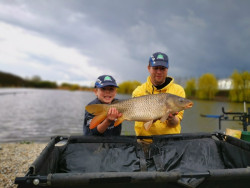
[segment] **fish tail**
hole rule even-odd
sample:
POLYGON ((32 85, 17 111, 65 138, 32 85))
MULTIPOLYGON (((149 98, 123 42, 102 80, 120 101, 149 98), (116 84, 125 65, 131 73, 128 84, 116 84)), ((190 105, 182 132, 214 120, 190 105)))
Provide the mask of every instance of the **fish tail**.
POLYGON ((96 116, 91 120, 89 128, 92 129, 93 129, 99 125, 103 120, 104 122, 104 120, 107 116, 108 115, 104 112, 102 113, 101 114, 96 116))
POLYGON ((91 114, 95 116, 91 121, 89 128, 92 129, 96 127, 98 125, 106 118, 107 114, 107 105, 103 104, 90 104, 92 105, 88 105, 85 107, 86 111, 87 111, 91 114))

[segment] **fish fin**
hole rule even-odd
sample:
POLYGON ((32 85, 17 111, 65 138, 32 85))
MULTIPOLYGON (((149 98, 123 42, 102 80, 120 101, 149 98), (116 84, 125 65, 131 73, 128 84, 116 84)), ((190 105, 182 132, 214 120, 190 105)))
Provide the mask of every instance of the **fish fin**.
POLYGON ((152 119, 151 121, 149 121, 145 123, 144 124, 145 131, 146 129, 148 131, 152 125, 153 121, 152 119))
POLYGON ((122 123, 124 121, 124 117, 122 116, 120 117, 115 121, 114 125, 115 127, 122 123))
POLYGON ((88 105, 85 107, 86 111, 90 112, 89 113, 94 115, 97 116, 101 114, 102 114, 103 111, 105 111, 105 106, 107 105, 103 104, 90 104, 92 105, 88 105))
POLYGON ((162 122, 162 123, 166 121, 169 115, 169 111, 167 111, 167 113, 161 117, 160 121, 162 122))
POLYGON ((104 112, 102 113, 101 114, 96 116, 91 120, 89 128, 92 129, 98 126, 107 116, 108 115, 104 112))

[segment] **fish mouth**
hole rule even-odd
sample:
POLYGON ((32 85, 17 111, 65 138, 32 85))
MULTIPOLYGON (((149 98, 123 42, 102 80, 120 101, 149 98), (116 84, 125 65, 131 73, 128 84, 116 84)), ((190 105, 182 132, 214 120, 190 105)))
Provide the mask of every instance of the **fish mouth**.
POLYGON ((193 105, 193 103, 191 102, 188 104, 187 104, 186 108, 191 108, 193 105))

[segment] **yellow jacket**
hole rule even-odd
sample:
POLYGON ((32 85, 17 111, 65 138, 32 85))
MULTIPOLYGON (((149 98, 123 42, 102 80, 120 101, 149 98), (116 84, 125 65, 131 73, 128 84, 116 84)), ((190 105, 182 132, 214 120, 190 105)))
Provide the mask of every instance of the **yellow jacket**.
MULTIPOLYGON (((132 93, 132 97, 137 97, 150 94, 168 93, 176 95, 185 98, 185 93, 184 89, 179 85, 172 82, 174 82, 174 78, 170 77, 171 81, 168 85, 163 88, 159 90, 152 84, 150 76, 147 78, 147 82, 143 83, 142 85, 137 87, 132 93)), ((163 124, 160 120, 155 121, 147 132, 144 127, 144 125, 143 127, 144 122, 135 122, 135 132, 137 136, 149 136, 153 135, 172 134, 177 134, 181 132, 181 127, 180 123, 174 127, 169 127, 166 120, 163 124)), ((183 115, 184 111, 180 111, 177 115, 181 122, 183 115)))

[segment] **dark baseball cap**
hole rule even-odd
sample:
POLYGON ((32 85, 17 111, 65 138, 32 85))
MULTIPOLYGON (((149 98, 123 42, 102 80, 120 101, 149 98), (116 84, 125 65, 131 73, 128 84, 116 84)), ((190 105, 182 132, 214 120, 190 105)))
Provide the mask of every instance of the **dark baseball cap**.
POLYGON ((153 67, 156 66, 162 66, 168 68, 169 68, 168 56, 164 53, 160 52, 155 52, 157 53, 152 54, 150 58, 149 59, 149 65, 153 67))
POLYGON ((107 86, 113 86, 118 88, 118 87, 115 80, 112 76, 108 75, 101 75, 103 76, 99 76, 96 81, 95 84, 95 88, 101 88, 107 86))

